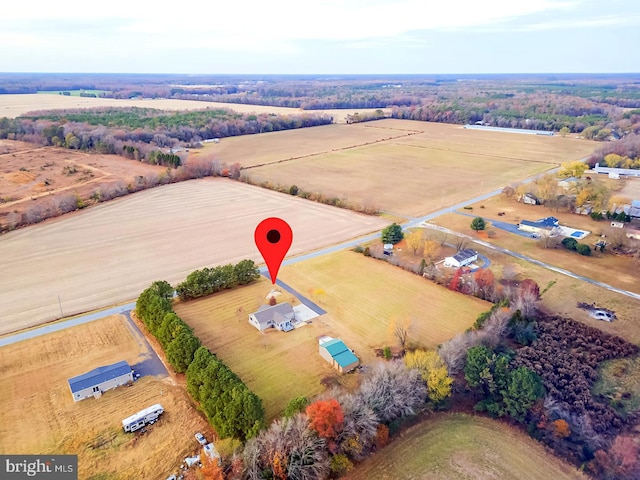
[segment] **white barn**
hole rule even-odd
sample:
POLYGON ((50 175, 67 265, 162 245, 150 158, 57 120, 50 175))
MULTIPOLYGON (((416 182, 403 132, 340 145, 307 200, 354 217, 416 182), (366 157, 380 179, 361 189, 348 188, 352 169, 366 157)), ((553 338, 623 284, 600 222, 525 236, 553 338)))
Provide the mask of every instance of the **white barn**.
POLYGON ((470 264, 477 260, 478 257, 477 252, 471 249, 466 249, 459 251, 456 255, 445 257, 444 265, 448 267, 460 268, 470 264))
POLYGON ((121 361, 114 364, 100 367, 81 375, 68 379, 70 390, 75 402, 91 397, 98 398, 106 391, 128 383, 133 382, 133 371, 127 362, 121 361))

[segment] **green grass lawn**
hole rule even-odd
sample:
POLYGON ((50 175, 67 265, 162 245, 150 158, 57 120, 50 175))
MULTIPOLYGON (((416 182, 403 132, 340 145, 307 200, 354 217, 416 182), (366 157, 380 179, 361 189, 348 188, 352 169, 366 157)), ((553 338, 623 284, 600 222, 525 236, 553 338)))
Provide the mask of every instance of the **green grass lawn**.
POLYGON ((617 410, 624 415, 637 411, 640 407, 640 356, 635 356, 637 357, 612 360, 603 362, 600 369, 600 378, 593 388, 594 394, 602 394, 609 398, 611 405, 617 410))
MULTIPOLYGON (((251 285, 219 293, 201 299, 175 304, 176 313, 191 326, 204 345, 219 356, 264 402, 268 421, 276 418, 283 410, 290 399, 296 396, 314 396, 325 390, 321 380, 328 378, 338 381, 349 388, 358 382, 359 374, 339 375, 318 353, 318 337, 325 335, 343 339, 364 364, 376 361, 375 349, 389 345, 398 348, 398 343, 388 329, 393 318, 412 318, 409 342, 433 347, 470 327, 480 313, 489 309, 490 304, 440 287, 418 276, 387 264, 350 251, 342 251, 282 268, 278 278, 319 304, 328 314, 315 318, 311 324, 287 333, 271 330, 263 334, 248 323, 248 315, 259 307, 272 287, 271 283, 263 278, 251 285)), ((285 292, 278 299, 279 303, 290 300, 294 306, 300 303, 285 292)))
POLYGON ((448 480, 461 479, 492 480, 497 479, 544 480, 587 479, 573 467, 556 458, 541 445, 521 431, 495 420, 461 414, 441 414, 411 428, 363 463, 345 478, 349 480, 408 480, 421 479, 448 480))

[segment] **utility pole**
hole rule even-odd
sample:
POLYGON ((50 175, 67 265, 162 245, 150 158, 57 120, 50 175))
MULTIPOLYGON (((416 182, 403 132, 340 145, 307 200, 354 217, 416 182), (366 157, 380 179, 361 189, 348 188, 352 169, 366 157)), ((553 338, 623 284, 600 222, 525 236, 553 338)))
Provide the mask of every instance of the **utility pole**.
POLYGON ((63 310, 62 308, 60 295, 58 293, 59 309, 60 307, 61 318, 64 318, 63 310))

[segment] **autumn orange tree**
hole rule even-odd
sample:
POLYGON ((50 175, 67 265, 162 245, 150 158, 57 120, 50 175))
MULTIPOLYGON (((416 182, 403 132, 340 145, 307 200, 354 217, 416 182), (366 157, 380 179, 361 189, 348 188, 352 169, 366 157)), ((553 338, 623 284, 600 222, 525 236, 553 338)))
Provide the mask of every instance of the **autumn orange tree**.
POLYGON ((309 419, 311 428, 321 437, 327 439, 334 439, 342 431, 344 423, 344 415, 341 407, 336 399, 329 399, 327 400, 321 400, 313 403, 306 408, 306 413, 309 419))
POLYGON ((212 459, 206 454, 201 454, 201 459, 202 467, 197 473, 196 477, 200 480, 224 480, 223 472, 217 461, 212 459))

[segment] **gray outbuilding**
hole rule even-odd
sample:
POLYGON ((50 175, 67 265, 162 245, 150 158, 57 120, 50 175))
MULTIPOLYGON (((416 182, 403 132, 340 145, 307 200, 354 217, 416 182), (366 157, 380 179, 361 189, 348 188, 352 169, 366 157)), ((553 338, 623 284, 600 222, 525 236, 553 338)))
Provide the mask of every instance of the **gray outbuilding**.
POLYGON ((68 379, 69 386, 75 402, 91 397, 98 398, 106 391, 128 383, 133 382, 133 371, 127 362, 121 361, 114 364, 100 367, 81 375, 68 379))

